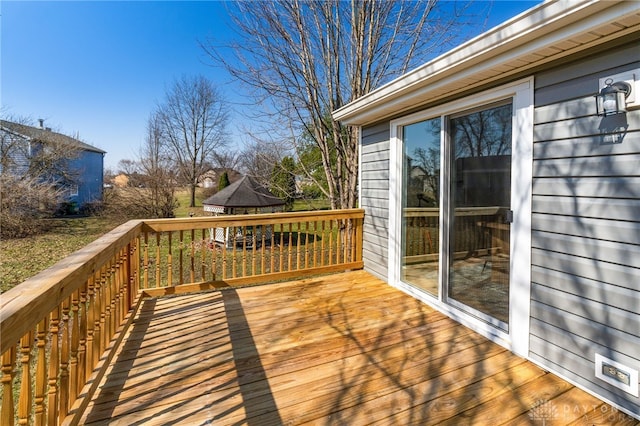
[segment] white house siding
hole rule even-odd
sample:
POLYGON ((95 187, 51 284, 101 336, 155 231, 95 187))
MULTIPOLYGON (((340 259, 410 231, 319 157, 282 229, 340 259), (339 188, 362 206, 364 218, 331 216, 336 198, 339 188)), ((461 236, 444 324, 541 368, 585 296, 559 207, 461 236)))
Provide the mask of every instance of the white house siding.
POLYGON ((530 358, 549 369, 640 416, 640 399, 595 377, 595 355, 599 354, 636 370, 640 370, 640 109, 626 113, 627 133, 621 143, 603 143, 598 130, 604 119, 595 115, 594 93, 601 78, 640 67, 637 36, 628 44, 573 61, 535 75, 535 113, 532 214, 532 289, 530 335, 530 358))
POLYGON ((386 280, 388 273, 389 201, 389 140, 390 136, 389 123, 385 122, 379 125, 370 126, 363 129, 361 151, 360 206, 366 210, 364 226, 363 258, 366 270, 379 277, 386 280))

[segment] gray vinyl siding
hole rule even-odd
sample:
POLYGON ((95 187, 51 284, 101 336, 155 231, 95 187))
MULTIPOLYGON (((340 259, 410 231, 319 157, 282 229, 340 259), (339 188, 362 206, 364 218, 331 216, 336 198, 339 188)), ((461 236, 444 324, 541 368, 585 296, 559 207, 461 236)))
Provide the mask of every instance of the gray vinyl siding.
POLYGON ((533 168, 530 357, 542 365, 636 414, 640 414, 640 399, 629 394, 595 377, 595 353, 600 354, 637 370, 640 364, 640 110, 632 110, 626 114, 627 133, 621 143, 604 143, 597 130, 609 121, 624 119, 624 116, 602 118, 595 115, 594 93, 598 86, 599 78, 640 67, 637 42, 558 67, 535 75, 534 163, 533 168))
POLYGON ((361 160, 361 178, 360 182, 361 200, 361 207, 366 210, 364 225, 363 260, 367 271, 385 280, 388 278, 388 252, 389 216, 389 123, 382 124, 363 128, 362 133, 361 160))

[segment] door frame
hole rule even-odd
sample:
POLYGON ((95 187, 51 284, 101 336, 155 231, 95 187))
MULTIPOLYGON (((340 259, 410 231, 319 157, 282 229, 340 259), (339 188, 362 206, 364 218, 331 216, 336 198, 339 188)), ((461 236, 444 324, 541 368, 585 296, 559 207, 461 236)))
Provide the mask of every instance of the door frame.
POLYGON ((493 341, 522 356, 527 356, 529 348, 529 332, 531 273, 531 207, 533 152, 533 96, 534 82, 533 77, 524 79, 393 120, 390 124, 389 197, 388 280, 390 284, 410 294, 493 341), (401 266, 402 184, 402 169, 403 161, 402 126, 441 116, 441 185, 447 185, 449 181, 447 161, 449 160, 444 144, 448 142, 446 122, 448 116, 464 110, 480 107, 511 97, 513 103, 512 128, 512 173, 511 202, 514 213, 510 236, 511 241, 509 309, 509 332, 504 331, 474 317, 447 302, 446 287, 448 281, 446 265, 449 259, 449 232, 445 228, 445 218, 450 217, 447 191, 440 191, 440 205, 442 209, 440 217, 440 249, 438 278, 439 286, 438 298, 401 281, 400 270, 401 266))

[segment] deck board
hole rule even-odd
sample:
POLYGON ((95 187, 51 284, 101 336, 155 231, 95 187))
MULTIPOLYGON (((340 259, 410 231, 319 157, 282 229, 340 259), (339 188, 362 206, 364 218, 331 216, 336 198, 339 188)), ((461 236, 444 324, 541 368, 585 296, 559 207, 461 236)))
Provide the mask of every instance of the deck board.
MULTIPOLYGON (((88 424, 136 425, 221 424, 277 425, 282 424, 446 424, 535 424, 533 414, 546 416, 546 424, 567 424, 593 418, 593 424, 602 424, 602 402, 513 354, 361 270, 294 282, 145 300, 82 422, 88 424), (565 408, 547 415, 541 402, 565 408), (590 407, 586 410, 569 410, 565 407, 590 407)), ((630 418, 619 424, 638 424, 630 418)))

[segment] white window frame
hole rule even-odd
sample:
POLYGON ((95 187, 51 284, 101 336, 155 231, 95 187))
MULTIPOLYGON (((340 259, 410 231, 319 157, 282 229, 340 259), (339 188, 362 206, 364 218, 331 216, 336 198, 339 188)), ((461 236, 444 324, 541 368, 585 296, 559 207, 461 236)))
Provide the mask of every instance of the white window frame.
MULTIPOLYGON (((533 119, 534 81, 532 76, 521 80, 393 120, 390 124, 389 201, 388 279, 390 284, 408 293, 517 354, 526 357, 529 349, 529 329, 531 274, 531 207, 533 152, 533 119), (448 245, 447 232, 440 232, 439 281, 440 290, 438 298, 401 281, 400 270, 401 261, 402 179, 402 127, 416 122, 441 117, 441 182, 448 182, 447 170, 448 152, 444 145, 447 138, 446 117, 458 112, 491 104, 508 98, 512 99, 513 106, 512 129, 512 170, 517 170, 512 176, 511 198, 514 212, 514 219, 511 229, 511 276, 509 308, 509 332, 502 331, 457 309, 446 302, 443 294, 444 270, 443 264, 448 258, 448 245)), ((447 209, 446 191, 441 191, 440 205, 447 209)), ((442 221, 450 212, 442 210, 440 229, 444 229, 442 221)))
POLYGON ((69 196, 71 197, 78 196, 79 194, 79 187, 77 184, 73 184, 68 187, 69 196))

